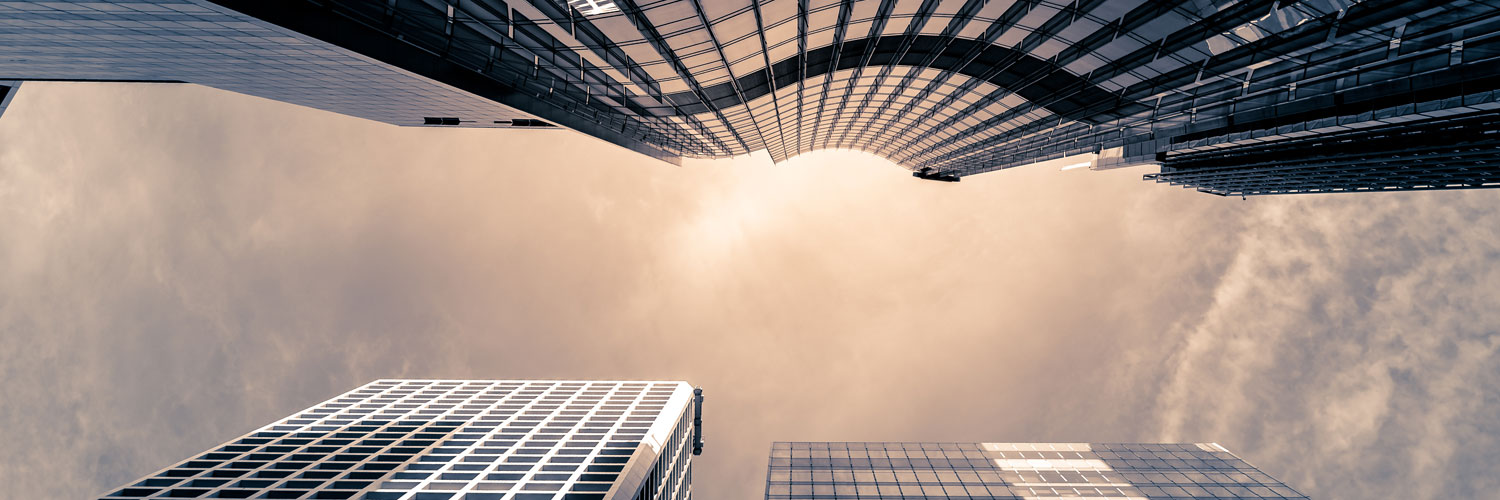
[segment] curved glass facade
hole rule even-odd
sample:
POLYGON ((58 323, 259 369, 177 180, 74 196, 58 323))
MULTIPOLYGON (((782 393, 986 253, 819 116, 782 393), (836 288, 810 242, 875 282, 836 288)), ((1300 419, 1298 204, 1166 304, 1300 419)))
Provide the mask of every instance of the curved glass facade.
POLYGON ((1500 106, 1500 3, 1495 0, 1197 0, 1168 2, 1128 0, 124 0, 44 2, 0 0, 0 10, 14 22, 0 28, 0 78, 129 79, 194 82, 406 125, 507 126, 562 125, 667 161, 683 157, 724 157, 764 151, 777 162, 818 149, 854 149, 881 155, 927 179, 944 180, 1067 156, 1093 155, 1093 169, 1157 163, 1163 171, 1147 178, 1222 195, 1490 187, 1500 186, 1500 166, 1478 155, 1500 151, 1487 135, 1457 141, 1423 131, 1479 128, 1500 106), (1387 162, 1335 155, 1336 161, 1313 162, 1305 138, 1366 129, 1416 140, 1389 148, 1387 162), (1328 170, 1354 172, 1326 177, 1328 170))
MULTIPOLYGON (((837 148, 874 152, 929 178, 957 177, 1069 155, 1112 152, 1122 160, 1094 166, 1165 162, 1195 140, 1223 144, 1247 133, 1259 142, 1298 137, 1318 120, 1379 125, 1427 117, 1413 109, 1421 103, 1459 98, 1474 112, 1491 112, 1497 73, 1497 8, 1493 2, 1199 0, 1178 2, 1134 0, 1048 1, 927 0, 623 0, 603 3, 518 0, 419 1, 332 0, 326 4, 365 30, 360 36, 331 35, 305 25, 304 0, 219 0, 226 5, 373 55, 372 40, 398 38, 451 65, 537 99, 518 108, 563 122, 584 121, 609 131, 617 142, 640 143, 669 155, 715 158, 764 150, 777 162, 816 149, 837 148)), ((398 66, 433 64, 391 57, 398 66)))

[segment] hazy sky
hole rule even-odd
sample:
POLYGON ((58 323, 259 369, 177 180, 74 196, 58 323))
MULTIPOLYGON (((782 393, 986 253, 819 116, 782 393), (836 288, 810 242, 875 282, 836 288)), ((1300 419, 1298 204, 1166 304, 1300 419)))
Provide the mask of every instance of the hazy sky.
POLYGON ((0 122, 0 472, 0 498, 85 498, 378 377, 683 379, 704 387, 707 448, 696 464, 695 490, 703 499, 759 499, 771 440, 865 440, 1217 442, 1306 494, 1325 499, 1483 497, 1500 485, 1500 191, 1222 198, 1140 181, 1144 170, 1060 172, 1045 164, 971 177, 958 184, 924 182, 875 157, 849 152, 814 153, 777 166, 762 157, 670 166, 571 132, 400 128, 190 85, 27 83, 0 122))

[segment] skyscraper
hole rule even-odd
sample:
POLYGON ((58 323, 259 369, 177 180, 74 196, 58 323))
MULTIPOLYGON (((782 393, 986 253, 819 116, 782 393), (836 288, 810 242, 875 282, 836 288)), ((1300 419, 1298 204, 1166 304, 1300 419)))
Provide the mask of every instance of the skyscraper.
POLYGON ((21 82, 17 81, 0 80, 0 117, 3 117, 4 113, 14 98, 19 88, 21 82))
POLYGON ((1306 499, 1306 497, 1251 466, 1217 444, 966 443, 779 442, 772 445, 765 498, 769 500, 814 499, 1040 499, 1063 498, 1132 499, 1174 498, 1179 499, 1264 498, 1306 499))
POLYGON ((952 181, 970 175, 1066 156, 1097 169, 1146 164, 1162 166, 1150 179, 1222 195, 1500 187, 1494 114, 1500 107, 1500 1, 1330 0, 1041 1, 1033 0, 320 0, 104 0, 45 2, 0 0, 0 78, 194 82, 403 125, 497 127, 562 125, 667 161, 683 157, 725 157, 765 150, 776 162, 817 149, 858 149, 886 157, 925 179, 952 181))
POLYGON ((104 498, 291 498, 397 500, 684 500, 691 498, 691 456, 701 452, 701 393, 684 382, 473 380, 378 380, 273 423, 107 493, 104 498))

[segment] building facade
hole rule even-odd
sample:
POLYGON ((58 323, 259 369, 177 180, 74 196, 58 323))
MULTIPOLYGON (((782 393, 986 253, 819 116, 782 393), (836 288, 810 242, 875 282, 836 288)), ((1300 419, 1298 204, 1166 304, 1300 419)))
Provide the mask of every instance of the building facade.
POLYGON ((1308 498, 1256 469, 1217 444, 967 443, 797 442, 779 442, 772 445, 765 496, 766 500, 919 499, 1159 499, 1308 498))
POLYGON ((17 81, 0 80, 0 117, 3 117, 5 111, 13 100, 19 89, 21 82, 17 81))
POLYGON ((475 380, 377 380, 106 493, 102 499, 204 498, 282 498, 400 500, 686 500, 692 498, 692 456, 701 452, 701 392, 684 382, 475 380))
POLYGON ((777 162, 818 149, 858 149, 885 157, 925 179, 945 180, 1062 157, 1080 156, 1096 169, 1145 164, 1162 166, 1150 179, 1223 195, 1493 187, 1500 185, 1493 117, 1500 106, 1500 0, 1182 0, 757 0, 88 0, 42 2, 0 0, 0 79, 73 79, 193 82, 402 125, 502 127, 559 124, 670 162, 682 157, 724 157, 764 151, 777 162), (1379 152, 1349 147, 1378 139, 1379 152))

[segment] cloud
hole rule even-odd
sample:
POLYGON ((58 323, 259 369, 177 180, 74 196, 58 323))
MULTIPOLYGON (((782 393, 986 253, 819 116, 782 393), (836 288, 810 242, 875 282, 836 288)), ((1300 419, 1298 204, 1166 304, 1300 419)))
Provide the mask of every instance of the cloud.
MULTIPOLYGON (((1492 305, 1500 300, 1500 272, 1493 263, 1500 252, 1500 219, 1490 193, 1454 192, 1354 197, 1306 197, 1261 207, 1240 234, 1233 262, 1212 290, 1213 304, 1202 316, 1157 339, 1168 349, 1156 356, 1166 367, 1154 408, 1161 440, 1215 439, 1256 459, 1263 469, 1295 486, 1327 498, 1473 498, 1498 485, 1489 475, 1468 476, 1464 473, 1495 459, 1494 433, 1500 425, 1491 415, 1500 377, 1500 315, 1492 305)), ((1160 375, 1137 369, 1131 380, 1148 380, 1160 375)))
MULTIPOLYGON (((502 319, 479 327, 500 334, 526 330, 529 318, 562 316, 563 302, 525 302, 516 296, 562 286, 577 301, 602 300, 581 283, 627 273, 629 268, 579 262, 603 252, 567 235, 603 228, 610 215, 581 213, 566 199, 544 195, 521 198, 505 191, 512 163, 458 159, 496 157, 495 145, 471 139, 455 154, 450 141, 376 124, 191 86, 106 85, 28 85, 0 125, 6 147, 0 154, 0 240, 0 330, 8 347, 2 354, 5 442, 47 458, 10 461, 0 468, 6 496, 77 498, 91 495, 375 377, 433 376, 464 356, 463 339, 447 336, 480 310, 502 319), (92 118, 38 133, 28 120, 90 109, 92 118), (358 153, 398 134, 402 140, 380 162, 358 153), (549 244, 529 251, 539 233, 549 244), (478 281, 506 284, 502 287, 475 286, 478 281)), ((576 176, 531 176, 527 188, 546 194, 570 186, 607 185, 626 171, 576 176)), ((525 145, 541 134, 517 134, 500 150, 510 162, 541 164, 525 145)), ((646 162, 615 154, 621 170, 646 162)), ((612 256, 628 259, 639 250, 619 245, 612 256)), ((600 239, 628 238, 623 227, 600 239)), ((593 141, 569 135, 566 146, 593 141)))
POLYGON ((695 466, 695 490, 712 498, 758 498, 771 440, 1216 441, 1318 498, 1477 496, 1493 485, 1496 367, 1496 225, 1493 192, 1222 199, 1140 182, 1140 171, 1061 172, 1046 164, 973 177, 958 184, 920 182, 880 159, 847 152, 813 153, 774 167, 760 157, 669 166, 567 131, 407 130, 191 85, 27 84, 0 123, 0 338, 0 439, 13 452, 0 462, 0 497, 79 498, 98 493, 377 377, 687 379, 706 388, 709 447, 695 466))

